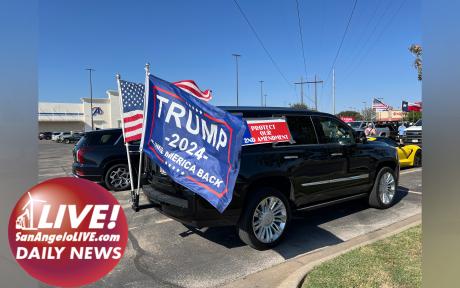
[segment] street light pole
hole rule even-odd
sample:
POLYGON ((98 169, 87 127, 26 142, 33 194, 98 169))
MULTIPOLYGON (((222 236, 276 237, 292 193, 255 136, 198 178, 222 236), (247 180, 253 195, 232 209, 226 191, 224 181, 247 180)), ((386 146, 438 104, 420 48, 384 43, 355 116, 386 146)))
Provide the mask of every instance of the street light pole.
POLYGON ((263 105, 264 100, 263 97, 263 82, 265 81, 261 80, 259 81, 261 85, 260 87, 261 89, 261 93, 260 91, 261 95, 261 108, 263 105))
MULTIPOLYGON (((366 113, 367 113, 367 102, 365 101, 361 102, 365 105, 364 106, 363 114, 366 113)), ((367 115, 362 115, 364 116, 364 121, 367 121, 366 116, 367 115)))
POLYGON ((239 86, 238 63, 238 57, 242 56, 239 54, 231 54, 235 57, 236 65, 236 92, 237 108, 239 105, 239 86))
POLYGON ((265 101, 265 107, 267 107, 267 96, 269 95, 265 94, 264 93, 265 101))
POLYGON ((92 71, 96 71, 94 69, 90 68, 86 68, 85 70, 89 71, 89 76, 90 94, 90 104, 91 122, 91 129, 94 130, 93 112, 93 100, 92 83, 92 71))

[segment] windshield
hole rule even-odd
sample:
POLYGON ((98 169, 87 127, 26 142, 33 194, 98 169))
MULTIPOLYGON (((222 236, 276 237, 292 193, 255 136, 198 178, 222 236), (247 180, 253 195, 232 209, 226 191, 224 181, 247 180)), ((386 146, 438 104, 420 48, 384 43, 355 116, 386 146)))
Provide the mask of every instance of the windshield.
POLYGON ((420 119, 413 125, 416 126, 422 126, 422 119, 420 119))
POLYGON ((360 121, 353 121, 346 124, 350 125, 352 128, 360 128, 362 122, 360 121))

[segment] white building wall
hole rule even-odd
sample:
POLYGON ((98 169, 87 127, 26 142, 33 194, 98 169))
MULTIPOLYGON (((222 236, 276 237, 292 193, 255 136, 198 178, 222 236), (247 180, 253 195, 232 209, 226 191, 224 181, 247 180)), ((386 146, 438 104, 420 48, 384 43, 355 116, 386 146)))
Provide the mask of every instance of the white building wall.
MULTIPOLYGON (((38 119, 40 132, 51 131, 91 131, 91 100, 88 98, 81 98, 81 103, 60 103, 40 102, 38 109, 39 115, 38 119)), ((117 128, 121 127, 121 117, 118 92, 110 90, 106 92, 108 98, 93 98, 93 109, 98 108, 99 113, 94 114, 93 118, 94 124, 94 129, 98 129, 117 128)))

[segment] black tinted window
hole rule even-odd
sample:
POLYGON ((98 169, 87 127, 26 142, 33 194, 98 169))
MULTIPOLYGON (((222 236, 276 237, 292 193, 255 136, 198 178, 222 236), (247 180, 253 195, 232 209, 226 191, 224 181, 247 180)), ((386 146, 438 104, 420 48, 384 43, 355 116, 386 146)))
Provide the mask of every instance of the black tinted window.
POLYGON ((350 144, 354 143, 353 133, 350 128, 335 119, 327 117, 318 117, 316 121, 317 121, 317 129, 318 135, 321 143, 333 143, 346 144, 350 144))
POLYGON ((287 119, 288 126, 292 136, 295 142, 295 145, 312 144, 318 144, 316 137, 315 131, 310 117, 304 116, 288 116, 287 119))
POLYGON ((108 131, 105 133, 86 133, 83 137, 78 143, 78 145, 90 146, 97 145, 114 145, 116 141, 120 138, 121 134, 121 132, 108 131))

